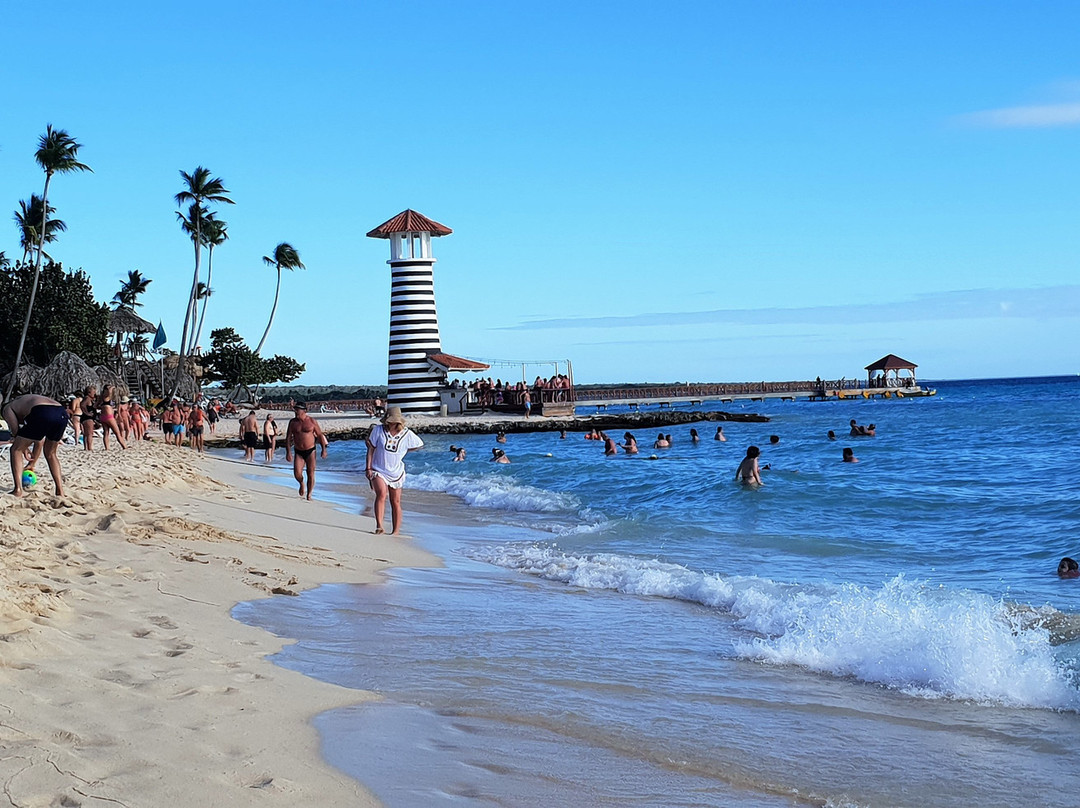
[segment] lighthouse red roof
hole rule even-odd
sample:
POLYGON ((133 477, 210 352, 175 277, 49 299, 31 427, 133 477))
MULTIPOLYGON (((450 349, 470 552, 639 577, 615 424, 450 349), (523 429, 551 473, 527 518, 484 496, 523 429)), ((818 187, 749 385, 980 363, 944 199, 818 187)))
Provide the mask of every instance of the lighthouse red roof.
POLYGON ((445 372, 454 371, 466 372, 490 369, 490 365, 441 352, 432 352, 427 355, 428 362, 435 365, 445 372))
POLYGON ((444 236, 453 233, 451 229, 411 209, 407 209, 367 233, 367 237, 389 239, 393 233, 418 232, 427 231, 433 236, 444 236))

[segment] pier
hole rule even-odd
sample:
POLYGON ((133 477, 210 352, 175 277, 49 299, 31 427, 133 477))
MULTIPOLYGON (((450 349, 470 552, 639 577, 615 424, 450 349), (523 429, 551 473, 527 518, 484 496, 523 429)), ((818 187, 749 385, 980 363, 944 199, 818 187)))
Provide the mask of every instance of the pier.
POLYGON ((879 398, 927 397, 937 392, 914 384, 897 384, 874 386, 854 380, 810 381, 642 386, 615 388, 583 388, 576 391, 575 402, 576 407, 594 407, 600 412, 612 406, 625 406, 633 410, 646 406, 656 406, 663 409, 679 404, 699 405, 708 402, 729 403, 740 400, 756 401, 805 399, 812 401, 831 401, 879 398))

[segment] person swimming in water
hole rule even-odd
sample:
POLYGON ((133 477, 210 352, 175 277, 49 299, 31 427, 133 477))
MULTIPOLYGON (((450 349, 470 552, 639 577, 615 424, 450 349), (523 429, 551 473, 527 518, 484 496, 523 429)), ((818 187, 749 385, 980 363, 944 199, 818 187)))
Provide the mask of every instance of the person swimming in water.
POLYGON ((510 460, 502 449, 496 448, 492 449, 493 456, 489 462, 494 462, 500 464, 510 464, 510 460))
POLYGON ((639 451, 636 439, 631 432, 628 431, 624 433, 624 442, 623 447, 627 455, 628 454, 638 454, 639 451))
POLYGON ((748 447, 745 458, 741 462, 735 473, 735 479, 745 485, 749 485, 758 486, 763 485, 760 475, 759 461, 760 451, 758 447, 753 445, 748 447))
POLYGON ((855 457, 853 453, 853 449, 849 447, 846 447, 842 450, 843 454, 843 462, 850 463, 856 463, 860 461, 855 457))
POLYGON ((718 426, 714 438, 715 441, 726 442, 727 440, 726 436, 724 435, 722 426, 718 426))
POLYGON ((463 462, 466 458, 466 449, 463 447, 459 447, 451 445, 449 450, 455 454, 452 462, 463 462))
POLYGON ((1080 578, 1080 565, 1077 561, 1070 557, 1066 557, 1061 559, 1058 566, 1057 571, 1058 576, 1064 578, 1080 578))

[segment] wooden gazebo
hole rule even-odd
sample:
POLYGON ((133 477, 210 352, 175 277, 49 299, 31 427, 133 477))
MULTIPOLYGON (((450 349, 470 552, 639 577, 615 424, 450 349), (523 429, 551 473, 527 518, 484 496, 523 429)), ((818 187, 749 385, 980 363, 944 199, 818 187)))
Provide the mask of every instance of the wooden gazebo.
POLYGON ((889 354, 864 368, 868 373, 868 387, 916 387, 916 364, 892 354, 889 354), (906 371, 909 375, 901 378, 900 371, 906 371))

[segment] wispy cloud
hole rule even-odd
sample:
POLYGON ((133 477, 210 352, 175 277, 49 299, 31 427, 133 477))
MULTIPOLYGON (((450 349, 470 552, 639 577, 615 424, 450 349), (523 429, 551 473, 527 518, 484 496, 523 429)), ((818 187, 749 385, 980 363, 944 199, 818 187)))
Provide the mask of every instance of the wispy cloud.
POLYGON ((901 323, 974 319, 1079 317, 1080 313, 1080 284, 1033 289, 980 289, 921 294, 912 299, 868 304, 847 304, 784 308, 738 309, 680 312, 659 312, 620 316, 551 318, 530 320, 493 330, 570 329, 668 327, 726 324, 733 325, 821 325, 825 323, 840 325, 875 323, 901 323))
POLYGON ((959 121, 973 126, 991 128, 1043 128, 1073 126, 1080 126, 1080 101, 1062 103, 1004 108, 981 111, 960 116, 959 121))

